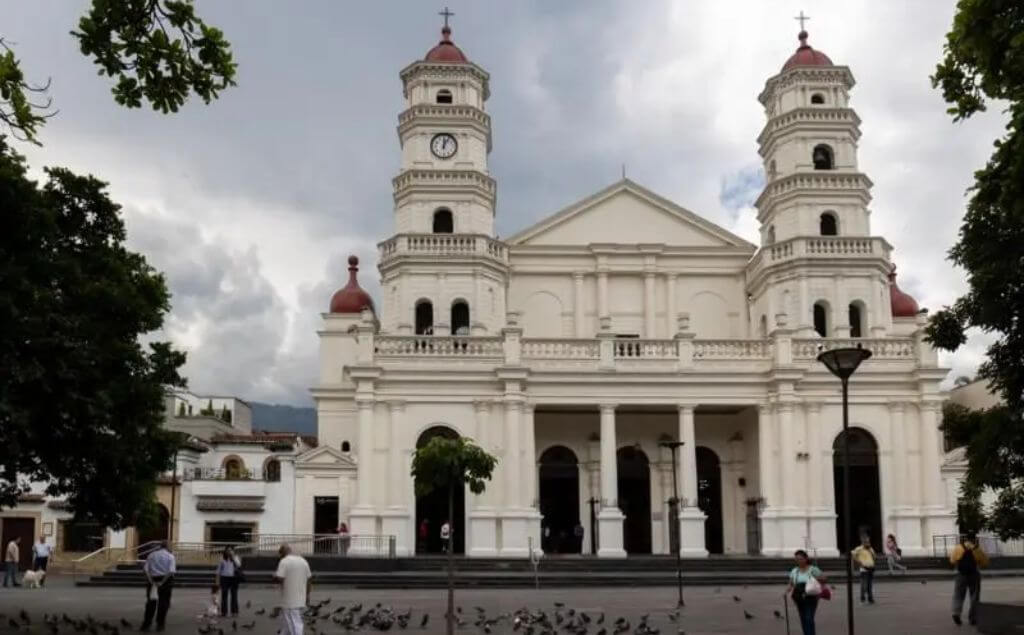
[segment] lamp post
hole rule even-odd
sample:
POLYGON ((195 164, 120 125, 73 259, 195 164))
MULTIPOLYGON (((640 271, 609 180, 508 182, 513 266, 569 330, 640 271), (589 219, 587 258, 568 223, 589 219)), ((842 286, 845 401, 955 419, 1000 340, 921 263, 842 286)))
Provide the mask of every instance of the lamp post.
MULTIPOLYGON (((871 351, 858 347, 840 348, 823 351, 817 356, 817 360, 824 364, 830 372, 841 380, 842 388, 843 468, 843 511, 845 542, 849 543, 851 535, 849 458, 848 411, 848 385, 850 376, 854 373, 861 363, 871 357, 871 351)), ((852 548, 847 544, 845 561, 846 571, 847 611, 848 635, 854 635, 852 548)))
POLYGON ((677 545, 675 550, 677 569, 678 607, 684 607, 682 571, 681 568, 681 557, 682 537, 678 528, 679 518, 680 500, 678 494, 677 450, 686 444, 681 441, 664 441, 659 443, 659 446, 667 448, 671 450, 672 463, 673 497, 669 502, 671 507, 676 511, 675 517, 670 520, 676 524, 677 545))
POLYGON ((586 502, 589 504, 590 514, 590 545, 591 555, 596 555, 597 551, 597 528, 595 507, 601 502, 596 497, 592 497, 586 502))

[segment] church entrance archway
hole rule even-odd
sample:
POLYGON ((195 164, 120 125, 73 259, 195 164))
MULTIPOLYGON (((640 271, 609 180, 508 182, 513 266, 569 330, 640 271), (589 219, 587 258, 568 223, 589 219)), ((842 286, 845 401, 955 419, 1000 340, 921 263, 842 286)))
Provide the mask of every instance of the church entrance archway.
POLYGON ((628 446, 619 449, 617 453, 618 481, 618 505, 625 517, 623 534, 624 548, 627 554, 650 554, 652 542, 650 472, 648 457, 639 447, 628 446))
MULTIPOLYGON (((448 516, 448 492, 443 490, 436 490, 425 496, 416 497, 416 554, 436 554, 443 553, 443 543, 440 536, 441 528, 448 516)), ((457 487, 454 492, 454 497, 451 524, 453 532, 453 549, 456 554, 464 554, 465 534, 465 493, 464 488, 457 487)), ((417 440, 416 447, 420 449, 436 437, 455 439, 459 437, 457 432, 447 426, 434 426, 424 431, 417 440)))
POLYGON ((149 518, 141 522, 139 527, 137 527, 137 545, 141 546, 147 543, 169 540, 168 532, 170 523, 169 512, 165 505, 157 503, 157 512, 153 518, 149 518))
POLYGON ((860 428, 850 428, 848 432, 850 441, 850 490, 851 536, 846 536, 843 509, 843 475, 844 457, 843 450, 844 436, 841 432, 836 438, 833 444, 834 497, 837 516, 837 543, 840 551, 845 553, 848 549, 859 542, 859 537, 864 534, 868 535, 876 549, 881 549, 882 541, 880 486, 877 447, 877 443, 870 433, 860 428))
POLYGON ((722 485, 719 455, 709 448, 698 445, 696 449, 697 483, 698 506, 707 517, 705 521, 705 547, 709 553, 714 554, 724 553, 722 502, 722 485))
POLYGON ((545 553, 581 553, 581 537, 576 535, 576 526, 580 525, 579 508, 579 470, 577 457, 573 451, 563 446, 552 446, 544 451, 540 458, 539 478, 540 510, 543 520, 542 548, 545 553))

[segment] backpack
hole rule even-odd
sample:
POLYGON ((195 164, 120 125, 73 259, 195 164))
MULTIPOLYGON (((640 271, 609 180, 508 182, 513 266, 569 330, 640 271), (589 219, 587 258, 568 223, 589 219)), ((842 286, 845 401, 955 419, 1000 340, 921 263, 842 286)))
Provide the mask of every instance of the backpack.
POLYGON ((968 548, 964 545, 964 553, 957 563, 957 572, 964 575, 976 575, 979 571, 976 558, 973 552, 973 548, 968 548))

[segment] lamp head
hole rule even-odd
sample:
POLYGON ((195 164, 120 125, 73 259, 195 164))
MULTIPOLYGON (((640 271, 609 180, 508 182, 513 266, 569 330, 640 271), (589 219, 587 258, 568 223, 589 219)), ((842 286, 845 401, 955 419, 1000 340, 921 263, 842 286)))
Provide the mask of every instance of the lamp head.
POLYGON ((824 364, 834 375, 845 381, 854 373, 861 363, 871 357, 872 353, 859 344, 855 347, 838 348, 824 351, 817 356, 817 360, 824 364))

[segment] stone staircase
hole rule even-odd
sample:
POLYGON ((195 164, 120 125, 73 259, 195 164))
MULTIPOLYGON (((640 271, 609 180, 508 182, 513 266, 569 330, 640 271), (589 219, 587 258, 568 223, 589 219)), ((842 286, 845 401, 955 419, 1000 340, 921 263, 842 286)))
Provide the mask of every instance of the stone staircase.
MULTIPOLYGON (((674 586, 676 582, 676 560, 668 556, 643 556, 621 559, 600 559, 589 557, 550 557, 540 561, 536 575, 529 560, 493 558, 456 558, 456 586, 467 588, 529 588, 538 583, 543 587, 591 587, 674 586)), ((385 559, 308 556, 315 584, 370 589, 423 589, 442 588, 446 586, 445 558, 433 556, 385 559)), ((789 559, 754 557, 712 557, 682 561, 684 584, 708 586, 783 584, 793 561, 789 559)), ((121 564, 76 583, 80 586, 137 586, 145 583, 140 564, 121 564)), ((909 568, 908 574, 893 576, 893 580, 947 580, 953 575, 946 559, 923 557, 903 560, 909 568)), ((244 560, 247 584, 271 584, 278 558, 269 556, 252 556, 244 560)), ((207 565, 180 565, 175 586, 209 587, 214 581, 214 567, 207 565)), ((989 577, 1024 577, 1024 557, 995 558, 985 575, 989 577)), ((838 557, 818 560, 819 565, 833 580, 844 577, 844 561, 838 557)), ((875 580, 883 584, 891 579, 882 567, 875 580)))

